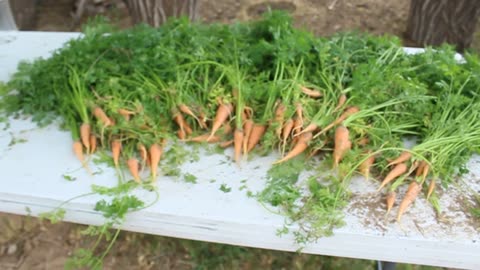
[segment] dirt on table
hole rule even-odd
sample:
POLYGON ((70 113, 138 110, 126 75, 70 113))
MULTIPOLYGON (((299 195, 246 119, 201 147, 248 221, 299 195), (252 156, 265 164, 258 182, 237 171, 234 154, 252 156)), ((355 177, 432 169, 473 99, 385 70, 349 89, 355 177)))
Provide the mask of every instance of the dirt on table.
MULTIPOLYGON (((409 0, 296 0, 289 1, 239 0, 199 0, 200 5, 199 14, 200 20, 206 22, 219 22, 228 23, 237 20, 244 21, 257 18, 269 8, 286 10, 291 13, 297 26, 305 28, 318 35, 327 36, 339 31, 355 30, 366 31, 377 34, 387 33, 403 37, 408 14, 409 0)), ((66 223, 52 224, 33 218, 0 213, 0 270, 17 269, 33 270, 40 269, 62 269, 68 257, 75 250, 82 247, 88 247, 92 240, 80 234, 85 226, 66 223)), ((148 235, 124 232, 105 261, 105 269, 191 269, 196 267, 189 262, 189 252, 165 238, 146 241, 148 235)), ((84 14, 78 22, 74 21, 72 16, 75 12, 75 0, 39 0, 34 29, 40 31, 79 31, 81 24, 93 15, 105 15, 121 28, 128 28, 132 23, 125 6, 121 0, 88 0, 84 14)), ((253 269, 248 261, 239 268, 246 269, 253 269)), ((267 268, 269 259, 263 258, 267 268)))

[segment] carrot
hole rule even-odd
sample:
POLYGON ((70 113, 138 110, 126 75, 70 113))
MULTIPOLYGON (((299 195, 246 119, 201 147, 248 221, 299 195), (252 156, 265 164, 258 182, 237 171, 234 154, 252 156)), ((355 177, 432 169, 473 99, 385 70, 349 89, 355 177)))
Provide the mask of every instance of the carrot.
POLYGON ((247 146, 247 153, 251 151, 258 143, 260 141, 266 130, 266 125, 258 124, 254 124, 249 139, 247 146))
POLYGON ((407 151, 403 151, 396 159, 390 162, 387 166, 395 165, 406 161, 410 159, 412 155, 411 153, 407 151))
POLYGON ((347 118, 352 115, 358 112, 359 112, 359 108, 355 106, 353 106, 348 108, 340 115, 340 116, 327 126, 323 129, 322 133, 324 133, 332 128, 336 125, 340 124, 342 122, 347 118))
POLYGON ((315 98, 321 97, 323 94, 319 91, 317 90, 313 90, 303 86, 300 87, 302 92, 303 93, 310 97, 315 98))
POLYGON ((225 136, 231 134, 233 129, 230 124, 226 122, 226 123, 223 124, 223 135, 225 136))
POLYGON ((282 163, 291 159, 299 155, 304 152, 307 148, 309 143, 314 135, 310 132, 303 134, 302 135, 297 142, 291 151, 281 159, 274 162, 273 164, 277 164, 282 163))
POLYGON ((91 134, 89 139, 90 147, 90 154, 92 154, 96 151, 97 145, 97 137, 96 139, 95 135, 91 134))
POLYGON ((396 192, 392 191, 387 193, 386 198, 387 212, 386 214, 388 215, 392 208, 394 204, 396 197, 396 192))
POLYGON ((246 119, 243 124, 244 136, 242 144, 243 144, 243 150, 242 150, 244 155, 248 153, 247 152, 248 142, 252 132, 254 124, 253 120, 249 119, 246 119))
POLYGON ((356 142, 357 145, 360 146, 364 146, 368 144, 369 142, 369 138, 367 137, 363 137, 359 139, 356 142))
POLYGON ((226 148, 233 144, 234 140, 229 140, 227 141, 222 142, 218 145, 222 148, 226 148))
POLYGON ((341 159, 343 158, 347 151, 351 149, 351 142, 349 139, 349 132, 347 128, 343 126, 339 126, 335 131, 334 140, 333 162, 333 166, 335 169, 338 165, 341 159))
POLYGON ((117 140, 113 140, 111 144, 111 148, 113 159, 116 168, 119 164, 119 159, 122 146, 121 141, 116 139, 117 140))
POLYGON ((156 180, 158 165, 159 164, 163 151, 163 150, 162 146, 156 143, 155 143, 151 145, 149 150, 150 154, 150 165, 151 169, 152 181, 156 180))
POLYGON ((85 147, 87 151, 85 152, 89 153, 90 151, 90 138, 91 128, 90 124, 86 123, 83 123, 80 127, 80 135, 82 143, 85 147))
POLYGON ((303 107, 301 103, 299 101, 296 105, 296 111, 295 109, 296 115, 297 117, 302 124, 303 126, 303 107))
POLYGON ((285 116, 286 109, 287 109, 285 105, 283 103, 279 103, 275 111, 275 121, 278 125, 278 127, 276 129, 276 134, 278 138, 281 138, 283 125, 285 116))
POLYGON ((205 123, 201 121, 200 120, 191 109, 191 108, 184 104, 180 104, 179 106, 178 104, 178 109, 183 113, 192 117, 199 123, 199 125, 202 129, 207 127, 206 126, 205 123))
POLYGON ((96 106, 93 110, 93 113, 96 118, 105 126, 110 126, 112 125, 112 121, 100 107, 96 106))
POLYGON ((176 112, 175 114, 174 112, 173 118, 174 120, 180 128, 182 130, 188 135, 189 135, 193 132, 191 128, 188 124, 183 116, 180 112, 176 112))
POLYGON ((416 172, 415 176, 418 177, 422 175, 423 173, 424 168, 427 163, 425 161, 421 161, 421 162, 416 170, 416 172))
POLYGON ((148 153, 146 148, 143 144, 139 143, 137 147, 138 150, 144 167, 145 164, 149 164, 148 159, 148 153))
POLYGON ((396 178, 403 174, 407 171, 407 165, 404 163, 399 163, 401 164, 397 164, 387 175, 382 182, 380 186, 377 191, 381 190, 384 186, 396 178))
POLYGON ((408 207, 409 206, 414 202, 416 198, 419 194, 421 190, 421 185, 414 181, 410 183, 410 184, 404 198, 400 204, 397 216, 397 221, 399 222, 401 218, 401 217, 408 207))
POLYGON ((177 135, 180 140, 185 140, 186 138, 186 134, 184 130, 183 129, 179 129, 177 132, 177 135))
POLYGON ((130 116, 135 114, 135 112, 124 109, 118 109, 117 112, 124 117, 126 121, 129 121, 130 117, 130 116))
POLYGON ((141 183, 141 180, 139 174, 139 164, 138 160, 134 158, 130 158, 127 162, 127 167, 128 165, 129 170, 135 181, 135 182, 140 183, 141 183))
POLYGON ((295 136, 298 136, 305 133, 309 133, 313 132, 318 129, 318 125, 317 125, 313 123, 310 124, 301 131, 296 134, 295 136))
POLYGON ((370 155, 360 166, 360 172, 368 181, 370 174, 370 169, 373 164, 375 160, 375 156, 374 155, 370 155))
POLYGON ((427 201, 433 192, 436 186, 436 181, 433 179, 432 179, 429 184, 427 194, 427 201))
POLYGON ((210 137, 213 137, 218 130, 225 122, 226 121, 233 110, 233 108, 232 104, 228 103, 221 103, 218 107, 216 113, 216 115, 212 124, 212 128, 211 130, 210 137))
POLYGON ((75 141, 73 144, 73 149, 74 153, 79 161, 81 162, 82 166, 86 169, 89 174, 91 174, 89 167, 84 158, 83 151, 83 146, 81 142, 79 141, 75 141))
POLYGON ((337 105, 334 109, 333 112, 335 112, 339 110, 345 103, 347 99, 347 96, 344 94, 342 94, 339 98, 337 105))
POLYGON ((429 172, 430 166, 427 164, 426 163, 423 169, 422 177, 422 181, 424 181, 426 178, 429 172))
POLYGON ((234 134, 234 159, 236 163, 239 163, 241 154, 243 140, 244 138, 244 131, 241 129, 236 128, 234 134))
POLYGON ((189 139, 185 141, 192 142, 205 143, 203 142, 211 143, 215 143, 220 141, 222 139, 218 136, 211 136, 211 134, 210 134, 206 133, 208 134, 203 134, 189 139))
POLYGON ((282 133, 283 143, 285 145, 288 138, 290 134, 291 133, 294 126, 294 121, 291 119, 289 119, 285 122, 282 133))

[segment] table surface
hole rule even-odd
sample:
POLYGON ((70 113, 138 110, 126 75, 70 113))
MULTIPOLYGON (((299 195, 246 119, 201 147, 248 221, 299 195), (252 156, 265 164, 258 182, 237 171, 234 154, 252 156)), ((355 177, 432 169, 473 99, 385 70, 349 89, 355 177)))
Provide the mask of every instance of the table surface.
MULTIPOLYGON (((284 226, 284 217, 273 213, 263 207, 253 198, 246 196, 246 190, 254 192, 261 190, 265 182, 265 175, 275 156, 258 157, 240 167, 224 161, 231 152, 227 149, 225 154, 202 155, 200 161, 181 165, 182 172, 189 172, 197 177, 197 184, 187 183, 177 178, 161 177, 158 182, 160 200, 149 208, 128 215, 127 220, 121 228, 125 230, 190 239, 277 250, 294 251, 300 247, 295 244, 293 235, 276 236, 277 230, 284 226), (227 193, 218 190, 223 183, 232 189, 227 193)), ((443 211, 441 220, 437 220, 433 209, 421 196, 404 216, 401 224, 395 222, 393 214, 385 219, 382 194, 374 192, 377 185, 362 178, 356 178, 351 182, 352 200, 345 209, 345 226, 334 230, 334 236, 322 238, 304 247, 303 252, 316 254, 461 268, 480 269, 480 229, 464 209, 461 201, 469 199, 463 189, 468 186, 479 192, 480 158, 475 156, 468 164, 470 171, 462 180, 458 187, 441 193, 440 202, 443 211)), ((54 124, 40 129, 26 117, 25 119, 9 119, 9 129, 4 129, 5 123, 0 123, 0 207, 0 211, 24 215, 34 215, 51 210, 64 201, 81 194, 89 192, 92 184, 114 186, 118 181, 113 169, 92 164, 93 170, 103 170, 102 174, 90 176, 82 170, 78 170, 79 163, 71 151, 71 135, 61 130, 54 124), (63 177, 64 173, 78 178, 73 182, 66 181, 63 177), (19 142, 11 146, 12 139, 19 142)), ((69 39, 79 37, 78 33, 0 31, 0 81, 8 80, 15 70, 20 60, 32 60, 38 57, 47 57, 69 39)), ((91 196, 77 199, 65 205, 66 213, 64 220, 77 223, 99 225, 104 218, 92 208, 99 197, 91 196)), ((155 200, 152 192, 134 191, 146 201, 155 200)), ((413 53, 419 50, 407 49, 413 53)))

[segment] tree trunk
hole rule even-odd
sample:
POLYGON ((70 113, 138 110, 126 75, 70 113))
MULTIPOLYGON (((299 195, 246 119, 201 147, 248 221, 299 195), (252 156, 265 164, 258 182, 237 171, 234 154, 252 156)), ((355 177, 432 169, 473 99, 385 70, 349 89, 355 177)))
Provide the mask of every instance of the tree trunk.
POLYGON ((124 0, 133 19, 134 23, 144 22, 156 27, 166 22, 169 17, 174 17, 187 16, 191 20, 195 20, 197 13, 197 2, 200 0, 124 0))
POLYGON ((411 0, 407 29, 407 36, 419 45, 439 45, 445 42, 455 45, 457 50, 462 51, 470 46, 472 41, 475 28, 480 12, 480 0, 411 0))

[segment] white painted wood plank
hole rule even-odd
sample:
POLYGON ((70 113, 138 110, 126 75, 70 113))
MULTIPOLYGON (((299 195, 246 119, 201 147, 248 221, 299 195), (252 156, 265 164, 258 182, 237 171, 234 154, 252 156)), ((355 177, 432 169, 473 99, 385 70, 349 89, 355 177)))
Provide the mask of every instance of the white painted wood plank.
MULTIPOLYGON (((276 230, 283 226, 283 217, 269 212, 253 199, 246 197, 246 190, 239 190, 246 178, 247 190, 258 191, 264 185, 266 172, 275 157, 258 157, 239 168, 227 161, 226 155, 202 155, 200 162, 187 163, 182 166, 182 171, 191 173, 198 177, 198 184, 190 184, 174 178, 162 177, 158 181, 160 200, 151 207, 130 215, 121 229, 160 235, 263 248, 292 251, 298 249, 291 235, 276 237, 276 230), (220 192, 219 187, 224 183, 233 189, 228 193, 220 192)), ((351 188, 355 198, 345 210, 347 226, 335 230, 334 237, 323 238, 305 247, 304 252, 318 254, 462 268, 480 269, 480 242, 479 229, 465 222, 465 214, 455 199, 463 194, 461 190, 453 190, 441 198, 442 207, 448 210, 445 214, 450 223, 437 221, 430 205, 420 197, 404 218, 402 226, 383 217, 383 206, 373 207, 357 207, 369 203, 379 201, 379 194, 374 193, 375 185, 362 179, 354 179, 351 188)), ((0 211, 25 215, 27 206, 33 215, 48 211, 70 198, 90 191, 90 184, 113 186, 118 181, 113 169, 90 164, 94 170, 103 169, 102 174, 91 177, 82 170, 73 171, 80 167, 71 150, 71 139, 69 133, 60 131, 55 124, 41 129, 27 119, 10 119, 10 130, 0 131, 0 211), (75 182, 65 181, 62 176, 65 172, 78 178, 75 182), (12 136, 27 142, 9 146, 12 136)), ((6 32, 0 32, 0 80, 6 80, 15 71, 17 63, 23 59, 30 60, 40 56, 45 57, 69 39, 76 37, 78 33, 6 32)), ((67 221, 85 224, 100 224, 103 218, 92 209, 99 196, 80 198, 65 206, 67 221)), ((465 183, 479 191, 480 159, 476 157, 468 164, 471 171, 464 179, 465 183)), ((148 202, 154 199, 154 194, 146 191, 134 191, 148 202)))

